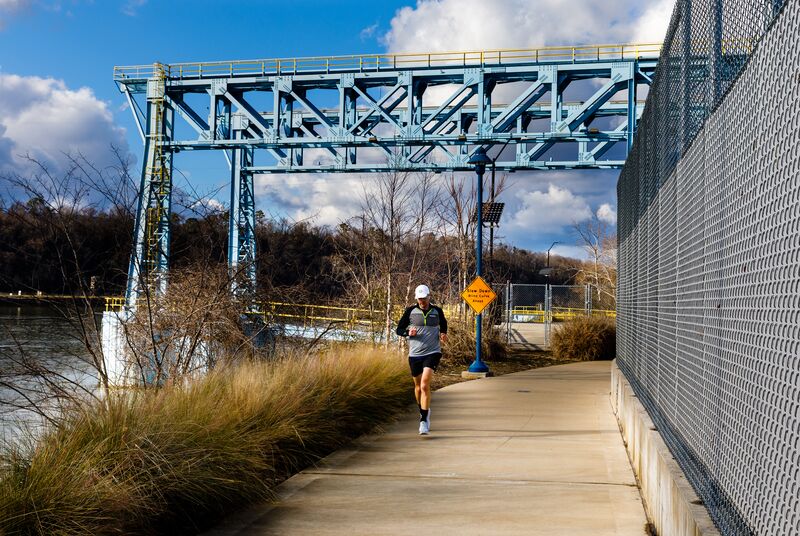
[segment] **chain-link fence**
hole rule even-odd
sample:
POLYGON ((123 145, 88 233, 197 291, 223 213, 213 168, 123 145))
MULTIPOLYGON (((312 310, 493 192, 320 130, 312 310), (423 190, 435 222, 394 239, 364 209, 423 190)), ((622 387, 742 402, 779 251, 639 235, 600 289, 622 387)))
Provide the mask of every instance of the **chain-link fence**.
POLYGON ((636 140, 619 181, 618 363, 723 534, 800 535, 800 235, 800 0, 770 1, 678 0, 636 140))
POLYGON ((546 285, 522 284, 514 284, 508 283, 504 293, 505 300, 504 301, 505 309, 504 322, 510 322, 544 323, 546 317, 545 312, 548 294, 546 285))
POLYGON ((562 285, 516 284, 508 283, 503 294, 503 322, 506 328, 507 342, 511 344, 520 344, 539 349, 545 349, 549 347, 553 323, 557 324, 577 317, 594 315, 615 316, 615 312, 592 309, 593 286, 589 285, 562 285))

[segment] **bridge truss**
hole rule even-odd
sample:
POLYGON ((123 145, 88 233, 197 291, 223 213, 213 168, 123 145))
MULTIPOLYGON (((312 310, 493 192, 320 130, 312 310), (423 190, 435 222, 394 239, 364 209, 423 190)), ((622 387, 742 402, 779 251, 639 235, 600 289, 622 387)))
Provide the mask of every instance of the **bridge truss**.
POLYGON ((145 148, 132 257, 126 294, 126 309, 133 310, 145 285, 163 293, 168 269, 173 155, 181 151, 216 150, 224 153, 231 168, 231 188, 228 260, 233 273, 244 273, 234 291, 243 294, 255 292, 255 218, 254 175, 265 173, 359 173, 398 170, 421 171, 471 171, 470 157, 477 151, 502 146, 494 161, 500 171, 622 168, 644 106, 637 98, 637 89, 652 82, 661 45, 604 45, 597 46, 425 54, 375 55, 150 65, 114 68, 114 81, 127 97, 145 148), (581 80, 584 94, 574 103, 567 99, 581 80), (617 146, 622 157, 603 159, 617 146))

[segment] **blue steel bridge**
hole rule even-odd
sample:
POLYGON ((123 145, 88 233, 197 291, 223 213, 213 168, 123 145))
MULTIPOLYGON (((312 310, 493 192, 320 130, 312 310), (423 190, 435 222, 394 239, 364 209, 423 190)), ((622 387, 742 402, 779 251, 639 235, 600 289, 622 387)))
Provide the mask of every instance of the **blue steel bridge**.
POLYGON ((114 81, 127 97, 145 148, 125 308, 132 312, 146 285, 158 292, 165 291, 169 254, 173 155, 179 151, 217 150, 227 158, 231 172, 229 245, 228 260, 232 273, 246 273, 233 290, 242 293, 255 291, 255 220, 254 175, 266 173, 354 173, 398 171, 474 171, 470 158, 477 152, 494 150, 495 167, 500 170, 607 169, 623 167, 643 110, 644 88, 653 82, 661 44, 550 47, 538 49, 324 57, 147 65, 114 68, 114 81), (575 102, 564 96, 587 95, 575 102))

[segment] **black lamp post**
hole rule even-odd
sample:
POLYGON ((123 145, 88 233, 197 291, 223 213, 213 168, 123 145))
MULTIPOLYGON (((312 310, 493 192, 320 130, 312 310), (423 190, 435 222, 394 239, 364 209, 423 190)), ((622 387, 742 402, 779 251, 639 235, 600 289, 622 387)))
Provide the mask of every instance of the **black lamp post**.
POLYGON ((553 247, 561 242, 556 241, 552 243, 550 247, 547 250, 546 267, 540 270, 539 271, 539 275, 545 275, 549 282, 549 276, 552 271, 550 267, 550 252, 553 247))
MULTIPOLYGON (((474 164, 477 177, 477 218, 476 241, 476 275, 480 277, 482 274, 482 241, 483 219, 482 209, 483 201, 483 188, 482 179, 486 169, 486 165, 492 163, 491 159, 487 156, 485 151, 482 147, 477 149, 469 159, 467 163, 474 164)), ((488 366, 481 360, 481 354, 482 314, 476 315, 476 356, 474 361, 468 369, 469 372, 480 373, 484 373, 489 371, 488 366)))
POLYGON ((558 241, 554 241, 548 249, 547 252, 547 262, 546 267, 549 268, 550 258, 550 252, 551 250, 555 245, 561 243, 558 241))

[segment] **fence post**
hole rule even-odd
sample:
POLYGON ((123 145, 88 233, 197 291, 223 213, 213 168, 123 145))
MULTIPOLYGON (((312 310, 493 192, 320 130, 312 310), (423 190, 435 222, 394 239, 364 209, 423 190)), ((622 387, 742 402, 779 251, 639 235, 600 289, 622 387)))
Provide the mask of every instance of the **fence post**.
POLYGON ((507 344, 510 344, 510 336, 511 322, 512 306, 511 302, 512 298, 512 284, 507 280, 506 287, 506 303, 505 307, 506 311, 506 339, 507 344))
POLYGON ((592 311, 591 284, 586 284, 585 287, 585 302, 586 316, 588 317, 592 316, 592 311))
POLYGON ((550 333, 552 321, 552 292, 550 284, 545 284, 545 311, 544 313, 545 346, 548 350, 550 346, 550 333))

